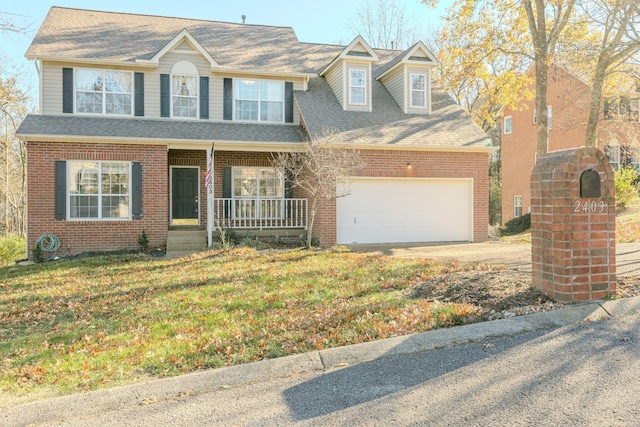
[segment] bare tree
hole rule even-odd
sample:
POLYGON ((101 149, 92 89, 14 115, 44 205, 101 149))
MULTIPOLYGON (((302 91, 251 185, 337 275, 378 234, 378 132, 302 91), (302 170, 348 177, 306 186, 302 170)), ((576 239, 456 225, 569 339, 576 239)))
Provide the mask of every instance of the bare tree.
POLYGON ((365 166, 359 151, 343 143, 336 143, 335 132, 325 132, 322 137, 307 142, 304 152, 282 152, 273 155, 272 162, 274 166, 286 171, 285 178, 291 188, 298 189, 307 196, 310 205, 308 209, 309 221, 306 242, 307 248, 312 248, 313 229, 318 211, 326 203, 331 202, 350 193, 350 184, 352 177, 365 166))
POLYGON ((415 15, 408 15, 404 6, 397 0, 366 0, 359 4, 355 24, 348 27, 356 34, 362 35, 372 47, 387 49, 405 49, 421 39, 421 30, 424 26, 415 15))

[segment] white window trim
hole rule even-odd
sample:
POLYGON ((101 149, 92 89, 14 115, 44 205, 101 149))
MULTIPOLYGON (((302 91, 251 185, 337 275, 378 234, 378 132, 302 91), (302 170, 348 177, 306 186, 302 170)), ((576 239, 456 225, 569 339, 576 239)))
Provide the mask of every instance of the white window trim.
POLYGON ((609 162, 614 170, 619 170, 620 166, 620 161, 621 161, 620 157, 621 153, 620 146, 618 143, 611 143, 607 145, 609 153, 608 158, 609 162), (617 161, 615 162, 611 161, 611 157, 612 149, 614 153, 615 151, 615 157, 617 161))
POLYGON ((233 166, 231 173, 231 200, 256 200, 256 217, 244 216, 237 216, 236 211, 236 203, 232 203, 232 217, 235 219, 270 219, 283 218, 285 206, 282 202, 280 216, 272 216, 266 217, 259 214, 260 206, 260 200, 267 199, 276 199, 285 200, 285 183, 284 174, 281 170, 278 174, 281 178, 282 192, 281 196, 260 196, 260 177, 258 174, 257 179, 258 187, 256 187, 257 192, 257 196, 235 196, 235 172, 238 170, 262 170, 269 169, 278 172, 280 169, 271 166, 255 167, 233 166))
MULTIPOLYGON (((98 116, 121 117, 133 117, 135 110, 135 101, 134 72, 132 71, 110 69, 94 68, 87 68, 79 67, 73 69, 73 107, 75 115, 88 116, 98 116), (102 105, 102 113, 77 112, 77 108, 78 104, 77 99, 77 73, 79 70, 100 71, 103 75, 107 72, 121 72, 130 74, 131 88, 131 114, 106 114, 106 93, 119 93, 121 92, 107 92, 103 77, 103 87, 102 92, 103 96, 102 105)), ((84 93, 88 91, 80 91, 84 93)))
POLYGON ((347 73, 348 89, 348 99, 350 105, 359 106, 366 106, 368 103, 368 99, 367 70, 363 68, 357 68, 353 67, 348 69, 347 73), (352 86, 351 78, 351 74, 353 71, 362 72, 364 75, 363 82, 363 86, 352 86), (363 99, 363 103, 357 102, 353 102, 352 97, 352 88, 362 88, 364 93, 363 99))
POLYGON ((67 160, 66 165, 66 219, 69 221, 91 221, 95 222, 116 221, 132 221, 132 162, 128 161, 108 160, 110 161, 80 160, 67 160), (87 163, 89 162, 96 162, 99 164, 98 179, 98 192, 96 195, 98 198, 98 218, 93 218, 89 217, 75 218, 71 218, 71 171, 70 164, 75 163, 87 163), (129 202, 128 210, 129 214, 127 217, 112 217, 102 218, 102 194, 101 187, 102 165, 105 163, 127 163, 129 166, 128 192, 129 202))
POLYGON ((505 135, 510 134, 511 134, 513 129, 512 116, 506 116, 504 117, 503 130, 505 135), (507 133, 507 120, 509 120, 511 124, 511 128, 507 133))
POLYGON ((173 72, 170 76, 170 117, 172 118, 188 120, 197 120, 200 115, 200 88, 199 75, 189 74, 178 74, 180 73, 173 74, 173 72), (196 77, 196 96, 173 95, 173 85, 174 77, 196 77), (176 96, 188 98, 196 97, 196 112, 195 117, 183 116, 174 116, 174 97, 176 96))
POLYGON ((410 108, 427 109, 428 103, 428 75, 425 73, 410 73, 409 78, 409 100, 410 108), (413 76, 424 76, 424 89, 420 91, 413 89, 412 84, 412 80, 413 76), (424 105, 414 105, 413 102, 413 95, 412 97, 413 92, 424 92, 424 105))
POLYGON ((233 121, 248 123, 285 123, 286 94, 285 93, 285 82, 280 80, 261 79, 245 78, 234 78, 232 88, 232 105, 233 121), (282 120, 278 121, 260 120, 261 112, 261 107, 260 88, 258 87, 258 120, 238 119, 236 113, 237 113, 236 102, 236 86, 238 81, 248 81, 246 80, 256 81, 259 85, 263 82, 276 82, 281 84, 282 88, 282 120))
POLYGON ((514 218, 520 217, 523 215, 522 202, 522 196, 520 195, 515 195, 513 201, 514 199, 514 211, 513 209, 514 218), (519 208, 520 210, 520 215, 517 214, 517 209, 519 208))

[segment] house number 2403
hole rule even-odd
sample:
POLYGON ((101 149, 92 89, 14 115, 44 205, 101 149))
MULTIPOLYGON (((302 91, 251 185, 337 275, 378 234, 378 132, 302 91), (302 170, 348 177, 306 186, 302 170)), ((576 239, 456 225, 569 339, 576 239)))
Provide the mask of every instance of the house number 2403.
POLYGON ((594 200, 586 201, 582 203, 578 200, 576 200, 573 205, 573 209, 574 213, 581 213, 579 212, 588 213, 588 212, 595 213, 601 213, 605 212, 606 207, 604 201, 600 201, 598 202, 594 200))

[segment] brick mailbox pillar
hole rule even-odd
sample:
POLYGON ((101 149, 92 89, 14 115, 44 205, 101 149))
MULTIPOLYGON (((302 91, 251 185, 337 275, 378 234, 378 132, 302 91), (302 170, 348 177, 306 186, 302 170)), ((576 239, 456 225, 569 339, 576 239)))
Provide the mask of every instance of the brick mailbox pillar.
POLYGON ((615 294, 616 284, 615 239, 615 191, 613 171, 606 156, 593 146, 547 153, 537 161, 531 177, 532 284, 555 300, 570 303, 600 299, 615 294))

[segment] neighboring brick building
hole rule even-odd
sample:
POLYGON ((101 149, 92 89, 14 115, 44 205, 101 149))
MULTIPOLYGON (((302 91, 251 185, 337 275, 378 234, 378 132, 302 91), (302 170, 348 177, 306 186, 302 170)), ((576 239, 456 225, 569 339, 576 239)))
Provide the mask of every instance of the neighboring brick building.
MULTIPOLYGON (((518 109, 503 108, 500 113, 502 128, 501 150, 502 164, 502 223, 528 212, 530 208, 530 179, 536 160, 536 121, 535 98, 521 103, 518 109)), ((549 108, 549 121, 548 152, 584 146, 591 96, 589 84, 564 68, 552 64, 549 68, 547 100, 549 108)), ((603 113, 598 136, 598 145, 601 150, 605 151, 615 169, 622 165, 631 164, 638 166, 638 141, 640 137, 638 130, 638 99, 633 96, 609 98, 603 103, 603 113)), ((532 82, 529 89, 535 92, 535 82, 532 82)))
POLYGON ((300 43, 292 28, 242 24, 52 7, 25 56, 37 62, 40 78, 40 114, 29 114, 17 134, 26 141, 28 153, 28 251, 42 233, 55 233, 71 253, 136 248, 139 235, 145 230, 151 246, 164 246, 173 228, 211 229, 222 224, 248 233, 267 230, 304 233, 307 227, 307 198, 287 185, 286 172, 272 167, 273 153, 305 150, 307 140, 313 143, 330 132, 334 144, 359 148, 367 165, 355 175, 351 194, 321 209, 314 230, 323 245, 386 242, 479 241, 487 238, 488 208, 488 156, 493 149, 484 132, 431 80, 435 57, 421 41, 405 51, 373 49, 359 36, 346 46, 300 43))

